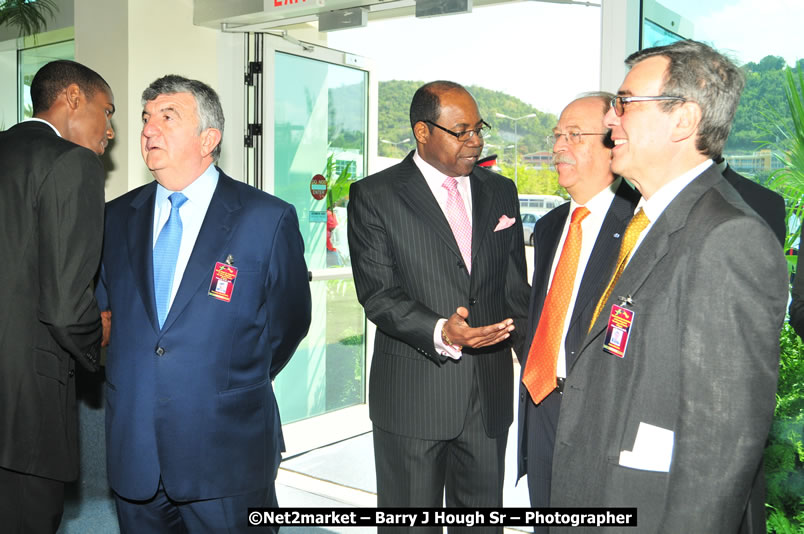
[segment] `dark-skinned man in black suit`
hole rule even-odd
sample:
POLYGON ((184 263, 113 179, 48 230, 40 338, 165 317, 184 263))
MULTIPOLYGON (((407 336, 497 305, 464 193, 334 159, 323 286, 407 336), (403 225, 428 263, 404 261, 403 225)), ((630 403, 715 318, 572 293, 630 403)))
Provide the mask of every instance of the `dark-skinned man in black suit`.
POLYGON ((104 170, 99 158, 114 135, 110 121, 115 109, 111 88, 95 71, 72 61, 54 61, 39 69, 31 85, 34 117, 0 133, 0 158, 6 167, 0 179, 0 246, 12 261, 0 286, 0 299, 8 310, 0 326, 0 524, 6 533, 44 533, 57 531, 63 511, 64 483, 75 479, 78 473, 77 413, 74 375, 76 361, 91 370, 97 369, 102 322, 94 296, 93 280, 99 264, 103 229, 104 197, 104 170))
MULTIPOLYGON (((351 185, 348 222, 349 244, 358 298, 377 330, 370 380, 369 409, 374 428, 378 507, 441 507, 446 489, 446 506, 501 507, 506 437, 512 419, 513 371, 510 343, 519 341, 518 330, 526 317, 528 292, 523 234, 514 182, 477 166, 487 125, 481 118, 474 98, 458 83, 439 81, 422 86, 413 97, 409 117, 418 148, 400 163, 351 185)), ((427 530, 441 533, 440 527, 427 530)))

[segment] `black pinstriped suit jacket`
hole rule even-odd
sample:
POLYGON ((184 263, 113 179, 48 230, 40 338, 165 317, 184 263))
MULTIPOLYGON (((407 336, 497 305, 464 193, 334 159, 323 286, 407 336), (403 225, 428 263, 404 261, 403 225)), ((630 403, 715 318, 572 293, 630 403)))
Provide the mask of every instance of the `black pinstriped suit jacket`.
POLYGON ((512 367, 511 344, 522 337, 516 334, 502 344, 477 350, 465 349, 459 362, 437 355, 432 338, 437 320, 451 316, 459 305, 469 309, 469 325, 482 326, 513 317, 519 332, 524 332, 529 292, 526 276, 523 235, 516 189, 512 181, 479 167, 471 175, 473 233, 471 276, 467 271, 447 220, 410 154, 399 164, 352 184, 348 208, 349 242, 358 299, 364 307, 368 318, 378 326, 370 377, 370 415, 374 424, 386 431, 420 439, 445 440, 460 434, 475 372, 477 376, 484 424, 488 436, 498 436, 506 432, 512 420, 512 367), (494 231, 502 214, 517 220, 505 230, 494 231))

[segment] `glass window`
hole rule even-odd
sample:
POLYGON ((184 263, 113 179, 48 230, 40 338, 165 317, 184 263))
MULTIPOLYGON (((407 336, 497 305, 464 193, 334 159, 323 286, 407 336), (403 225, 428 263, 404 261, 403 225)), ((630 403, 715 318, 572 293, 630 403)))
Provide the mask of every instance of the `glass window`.
POLYGON ((17 121, 32 117, 32 104, 30 94, 30 86, 34 76, 38 70, 48 62, 60 59, 66 59, 73 60, 75 56, 74 40, 60 42, 19 50, 18 99, 17 121))

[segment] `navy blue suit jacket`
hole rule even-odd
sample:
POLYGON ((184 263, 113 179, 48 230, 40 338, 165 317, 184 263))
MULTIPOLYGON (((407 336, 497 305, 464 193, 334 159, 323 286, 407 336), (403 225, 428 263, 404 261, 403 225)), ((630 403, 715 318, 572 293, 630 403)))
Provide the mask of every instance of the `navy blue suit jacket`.
POLYGON ((178 501, 218 498, 253 491, 273 485, 283 445, 280 417, 270 381, 291 357, 310 325, 311 301, 307 271, 295 208, 285 202, 221 174, 177 293, 161 331, 158 325, 153 287, 152 232, 156 181, 134 190, 107 204, 101 279, 97 293, 101 310, 112 310, 112 328, 107 362, 106 413, 107 464, 110 487, 124 498, 142 500, 154 496, 161 476, 168 496, 178 501), (230 254, 238 271, 230 303, 208 295, 216 262, 225 262, 230 254))

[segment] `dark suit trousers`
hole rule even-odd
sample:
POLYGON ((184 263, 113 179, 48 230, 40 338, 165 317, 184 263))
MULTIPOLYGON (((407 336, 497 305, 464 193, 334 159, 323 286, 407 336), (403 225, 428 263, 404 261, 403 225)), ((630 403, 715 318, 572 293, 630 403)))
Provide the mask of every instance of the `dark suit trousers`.
POLYGON ((64 482, 58 481, 0 468, 0 530, 6 534, 52 534, 57 531, 62 518, 64 505, 64 482))
MULTIPOLYGON (((441 507, 445 500, 447 507, 501 507, 504 472, 504 460, 507 432, 494 438, 487 436, 483 422, 476 377, 475 378, 463 429, 458 436, 450 440, 426 440, 397 435, 383 431, 375 425, 373 435, 377 482, 377 507, 441 507), (446 501, 443 495, 446 487, 446 501)), ((502 532, 502 528, 480 527, 469 528, 449 527, 450 532, 470 531, 474 533, 487 532, 502 532)), ((418 532, 442 533, 442 527, 414 528, 418 532)), ((379 528, 383 532, 408 532, 408 528, 379 528)))
MULTIPOLYGON (((233 534, 238 533, 245 534, 253 531, 248 522, 248 507, 278 507, 274 486, 253 492, 222 498, 178 503, 170 499, 160 481, 158 491, 154 497, 146 501, 133 501, 114 495, 121 534, 186 534, 206 532, 233 534)), ((277 532, 279 527, 265 530, 277 532)))
MULTIPOLYGON (((561 394, 557 391, 552 391, 537 407, 529 395, 525 405, 526 413, 525 420, 527 467, 527 480, 531 507, 550 507, 550 495, 552 464, 556 432, 560 410, 561 394)), ((535 527, 533 532, 544 534, 548 532, 548 527, 535 527)))

